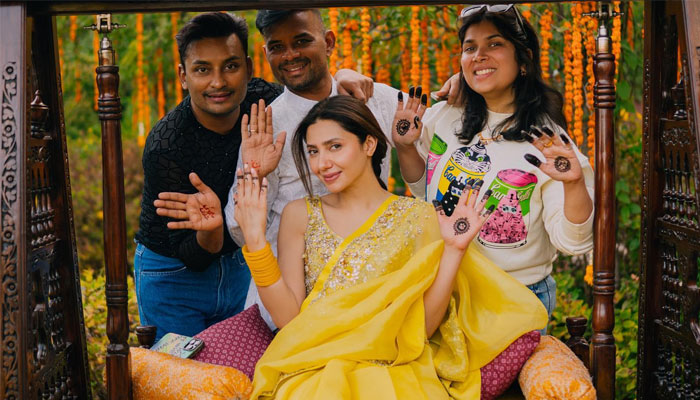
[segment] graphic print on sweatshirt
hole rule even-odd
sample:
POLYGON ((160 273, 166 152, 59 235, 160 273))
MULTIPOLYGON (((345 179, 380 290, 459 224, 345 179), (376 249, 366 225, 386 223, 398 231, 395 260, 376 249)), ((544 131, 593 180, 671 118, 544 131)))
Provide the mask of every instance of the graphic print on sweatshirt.
POLYGON ((495 248, 517 248, 526 244, 528 231, 530 211, 530 199, 538 180, 534 174, 517 169, 505 169, 498 172, 497 176, 491 183, 489 187, 493 192, 485 207, 487 208, 493 205, 497 207, 482 228, 477 240, 486 247, 495 248))
POLYGON ((455 208, 460 195, 465 186, 466 182, 471 179, 483 179, 484 175, 491 169, 491 161, 484 145, 480 142, 473 145, 461 147, 452 153, 449 160, 447 161, 439 178, 436 200, 440 201, 447 216, 449 216, 455 208))

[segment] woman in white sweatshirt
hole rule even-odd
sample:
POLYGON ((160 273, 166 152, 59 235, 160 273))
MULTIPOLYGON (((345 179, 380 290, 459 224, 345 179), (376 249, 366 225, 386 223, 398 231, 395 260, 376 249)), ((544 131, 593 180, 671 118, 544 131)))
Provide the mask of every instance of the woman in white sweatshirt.
POLYGON ((440 205, 449 216, 462 192, 474 186, 485 186, 481 196, 490 196, 486 208, 493 207, 495 211, 474 242, 482 253, 538 295, 550 315, 555 305, 556 284, 550 274, 557 251, 567 254, 581 254, 592 250, 593 201, 593 171, 586 158, 582 155, 566 132, 566 122, 562 112, 562 95, 543 82, 538 39, 534 30, 513 5, 477 5, 464 9, 460 17, 462 24, 459 35, 462 46, 460 87, 464 106, 460 107, 439 103, 426 110, 420 94, 411 92, 406 105, 401 100, 395 119, 393 136, 403 177, 415 196, 440 205))

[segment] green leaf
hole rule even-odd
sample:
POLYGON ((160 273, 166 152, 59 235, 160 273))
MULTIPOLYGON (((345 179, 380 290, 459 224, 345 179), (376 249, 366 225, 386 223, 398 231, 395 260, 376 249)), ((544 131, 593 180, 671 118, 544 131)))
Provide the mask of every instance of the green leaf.
POLYGON ((629 84, 626 80, 620 80, 619 82, 618 80, 617 93, 619 98, 624 99, 629 99, 631 92, 631 88, 629 84))

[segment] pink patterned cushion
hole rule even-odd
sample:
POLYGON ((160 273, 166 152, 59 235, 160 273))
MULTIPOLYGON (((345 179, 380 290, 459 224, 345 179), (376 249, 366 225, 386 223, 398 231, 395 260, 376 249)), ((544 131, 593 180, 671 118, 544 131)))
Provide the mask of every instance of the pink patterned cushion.
POLYGON ((252 380, 256 364, 272 340, 273 334, 261 316, 258 305, 256 304, 236 315, 209 327, 195 336, 203 340, 205 344, 204 348, 193 358, 198 361, 219 365, 233 367, 244 373, 252 380))
POLYGON ((540 339, 540 335, 539 331, 533 331, 523 335, 515 341, 488 364, 481 368, 481 400, 487 400, 494 399, 506 391, 515 380, 524 364, 533 352, 539 343, 540 339))

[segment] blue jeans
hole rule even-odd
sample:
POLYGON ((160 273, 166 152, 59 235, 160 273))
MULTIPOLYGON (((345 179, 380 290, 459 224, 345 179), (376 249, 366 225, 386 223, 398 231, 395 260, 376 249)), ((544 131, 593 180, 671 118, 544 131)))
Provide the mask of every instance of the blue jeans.
POLYGON ((169 332, 192 336, 212 325, 236 314, 243 310, 251 275, 240 250, 232 253, 222 255, 203 271, 195 271, 188 268, 178 259, 159 255, 138 242, 135 254, 135 285, 141 325, 153 325, 157 327, 156 341, 169 332))
MULTIPOLYGON (((556 304, 556 282, 551 275, 550 275, 542 280, 531 285, 527 286, 540 300, 544 305, 550 319, 556 304)), ((544 336, 547 331, 547 327, 539 331, 544 336)))

